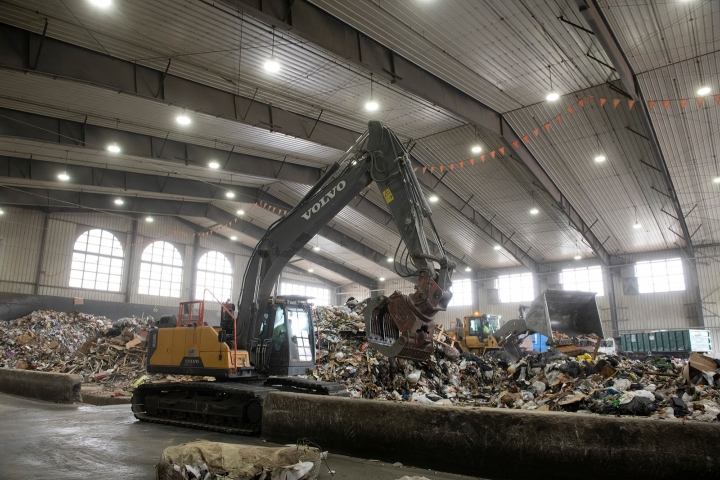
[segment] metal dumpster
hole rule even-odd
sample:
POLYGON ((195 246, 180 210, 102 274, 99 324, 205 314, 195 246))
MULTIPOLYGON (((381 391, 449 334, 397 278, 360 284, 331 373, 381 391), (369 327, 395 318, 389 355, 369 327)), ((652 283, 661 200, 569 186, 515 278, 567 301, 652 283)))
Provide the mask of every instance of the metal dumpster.
POLYGON ((525 322, 530 330, 544 335, 551 340, 553 331, 565 334, 569 336, 576 336, 594 334, 600 338, 604 338, 601 321, 594 293, 587 292, 556 290, 546 290, 533 301, 530 307, 525 313, 525 322))

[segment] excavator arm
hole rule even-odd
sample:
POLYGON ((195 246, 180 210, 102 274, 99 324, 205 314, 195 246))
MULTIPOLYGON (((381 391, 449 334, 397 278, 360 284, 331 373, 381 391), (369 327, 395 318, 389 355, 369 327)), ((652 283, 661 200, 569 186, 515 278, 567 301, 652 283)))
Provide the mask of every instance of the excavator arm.
POLYGON ((396 292, 388 297, 381 296, 370 299, 365 312, 368 338, 383 354, 423 360, 428 358, 433 348, 434 316, 439 311, 445 310, 451 298, 451 276, 455 265, 449 262, 438 238, 435 240, 441 251, 431 254, 425 234, 424 222, 428 222, 436 238, 437 234, 432 224, 431 213, 413 170, 408 153, 394 133, 380 122, 371 121, 368 129, 340 160, 331 165, 321 179, 314 185, 293 210, 271 225, 252 253, 243 278, 236 329, 237 348, 249 350, 252 363, 262 368, 267 358, 265 351, 268 346, 261 341, 259 333, 266 319, 266 306, 273 293, 278 276, 291 258, 356 196, 373 182, 377 183, 401 235, 404 248, 396 251, 395 266, 403 269, 404 276, 417 277, 414 294, 406 295, 396 292))

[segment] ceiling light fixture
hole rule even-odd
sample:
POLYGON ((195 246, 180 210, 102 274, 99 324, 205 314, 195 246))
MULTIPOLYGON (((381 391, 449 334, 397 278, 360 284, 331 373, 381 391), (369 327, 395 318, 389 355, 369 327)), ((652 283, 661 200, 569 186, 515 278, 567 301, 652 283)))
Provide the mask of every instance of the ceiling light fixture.
POLYGON ((573 258, 576 260, 580 260, 582 257, 579 255, 577 255, 573 258))
POLYGON ((633 226, 633 228, 637 229, 641 228, 641 225, 637 220, 633 226))
POLYGON ((5 213, 4 210, 0 209, 0 215, 3 215, 5 213))
POLYGON ((308 270, 309 273, 313 273, 315 271, 311 268, 309 269, 308 270))
POLYGON ((379 106, 379 105, 373 98, 373 75, 371 72, 370 77, 371 75, 370 92, 370 99, 365 105, 365 109, 368 111, 374 111, 378 110, 379 106))
POLYGON ((233 241, 236 241, 237 239, 237 237, 236 236, 232 236, 229 238, 233 241))
POLYGON ((190 117, 186 115, 183 110, 183 113, 177 116, 176 119, 177 123, 184 126, 188 125, 192 122, 191 121, 190 117))
POLYGON ((68 181, 70 178, 67 174, 66 172, 61 172, 63 173, 58 174, 58 179, 62 181, 68 181))
POLYGON ((316 251, 320 251, 320 247, 317 245, 313 247, 313 250, 316 251))
POLYGON ((229 192, 226 192, 226 197, 231 199, 235 197, 235 193, 231 191, 227 191, 229 192))
POLYGON ((478 145, 474 145, 471 149, 472 153, 476 153, 476 154, 481 152, 482 150, 481 146, 478 145))
POLYGON ((212 169, 218 169, 219 167, 219 163, 215 161, 211 161, 209 164, 209 167, 212 169))
POLYGON ((465 272, 470 272, 471 270, 472 269, 468 266, 465 268, 465 272))
POLYGON ((394 263, 394 258, 387 258, 387 262, 390 263, 394 263))
POLYGON ((108 8, 111 4, 111 0, 89 0, 89 3, 93 5, 94 6, 101 8, 108 8))
POLYGON ((123 199, 119 198, 115 199, 114 203, 117 205, 123 205, 124 203, 123 199))
POLYGON ((265 62, 264 66, 265 70, 271 73, 277 73, 281 67, 279 63, 274 56, 274 32, 275 30, 273 26, 272 35, 272 40, 271 55, 269 59, 265 62))
POLYGON ((494 248, 496 250, 500 250, 502 248, 501 245, 495 245, 494 248))
POLYGON ((718 176, 714 178, 713 181, 715 183, 720 183, 720 176, 718 176))
POLYGON ((431 195, 433 196, 430 196, 428 200, 433 203, 438 201, 438 197, 435 195, 431 195))
POLYGON ((697 91, 697 95, 700 96, 705 96, 711 93, 711 87, 707 86, 701 86, 697 91))
POLYGON ((240 216, 244 215, 245 213, 245 211, 241 209, 240 209, 236 211, 236 214, 240 216))
POLYGON ((153 217, 149 216, 145 218, 145 221, 149 223, 152 223, 154 221, 153 217))
POLYGON ((120 153, 121 150, 117 143, 113 143, 107 146, 107 150, 112 153, 120 153))
POLYGON ((602 155, 599 155, 595 157, 594 161, 597 163, 601 163, 605 161, 606 159, 606 157, 602 155))
POLYGON ((382 282, 386 280, 385 279, 384 277, 380 277, 379 280, 380 281, 382 282))
POLYGON ((533 206, 530 210, 529 213, 533 215, 535 215, 539 213, 539 211, 537 207, 535 206, 534 193, 535 192, 532 192, 533 206))
POLYGON ((560 96, 559 93, 555 92, 553 88, 552 77, 552 69, 550 65, 547 67, 549 68, 550 88, 550 92, 546 95, 546 100, 552 102, 558 100, 560 96))

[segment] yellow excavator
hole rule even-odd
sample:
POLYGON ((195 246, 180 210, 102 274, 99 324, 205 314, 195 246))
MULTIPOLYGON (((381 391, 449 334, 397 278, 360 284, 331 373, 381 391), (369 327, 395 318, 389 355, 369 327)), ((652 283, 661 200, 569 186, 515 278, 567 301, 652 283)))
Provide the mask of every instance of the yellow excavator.
POLYGON ((254 434, 260 430, 263 398, 272 389, 285 389, 316 394, 345 395, 347 390, 339 384, 313 381, 292 376, 306 373, 315 366, 316 338, 309 299, 296 296, 279 296, 275 290, 279 275, 290 259, 355 197, 373 182, 377 184, 401 236, 395 258, 395 267, 403 276, 417 278, 414 293, 407 295, 397 292, 368 299, 365 314, 367 340, 383 355, 424 361, 433 353, 434 318, 437 312, 446 310, 451 297, 451 278, 455 265, 449 261, 432 221, 431 211, 418 182, 409 154, 391 129, 379 122, 371 121, 367 130, 339 161, 335 162, 294 208, 271 225, 252 253, 244 274, 237 314, 233 303, 221 303, 220 326, 208 326, 205 321, 205 301, 181 302, 178 314, 162 318, 158 327, 148 334, 147 372, 214 377, 216 381, 144 383, 136 389, 132 398, 132 410, 138 420, 241 434, 254 434), (431 251, 425 233, 426 226, 433 233, 437 251, 431 251))

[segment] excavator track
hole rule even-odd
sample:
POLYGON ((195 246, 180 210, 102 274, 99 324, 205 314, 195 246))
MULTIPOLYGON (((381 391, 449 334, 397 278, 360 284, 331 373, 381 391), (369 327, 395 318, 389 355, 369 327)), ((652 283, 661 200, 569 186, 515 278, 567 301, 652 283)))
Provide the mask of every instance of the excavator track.
POLYGON ((319 382, 304 379, 283 377, 279 378, 259 379, 252 383, 218 382, 167 382, 143 384, 136 389, 131 400, 134 417, 141 421, 241 435, 255 435, 260 433, 262 416, 262 403, 269 392, 278 390, 321 395, 348 396, 347 390, 341 385, 335 383, 319 382))

